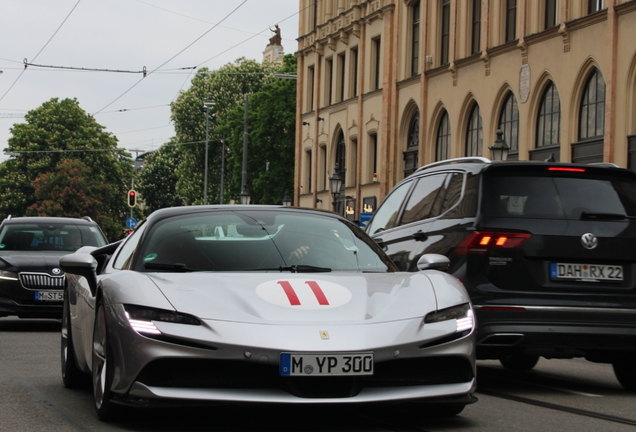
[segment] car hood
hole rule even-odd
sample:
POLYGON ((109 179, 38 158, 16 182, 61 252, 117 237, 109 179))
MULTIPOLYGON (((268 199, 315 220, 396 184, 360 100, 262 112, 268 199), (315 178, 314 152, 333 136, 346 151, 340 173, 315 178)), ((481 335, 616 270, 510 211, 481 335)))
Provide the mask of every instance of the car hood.
POLYGON ((430 280, 424 273, 356 274, 317 273, 256 273, 252 274, 226 273, 193 273, 187 274, 156 273, 148 275, 177 311, 191 314, 203 319, 209 319, 253 323, 342 323, 379 322, 422 317, 437 307, 435 291, 430 280))
POLYGON ((69 251, 60 251, 41 253, 43 252, 37 252, 21 253, 18 251, 14 252, 7 252, 1 255, 0 256, 0 260, 4 261, 9 267, 14 267, 21 272, 33 270, 43 271, 55 268, 59 269, 59 261, 60 257, 70 253, 69 251))

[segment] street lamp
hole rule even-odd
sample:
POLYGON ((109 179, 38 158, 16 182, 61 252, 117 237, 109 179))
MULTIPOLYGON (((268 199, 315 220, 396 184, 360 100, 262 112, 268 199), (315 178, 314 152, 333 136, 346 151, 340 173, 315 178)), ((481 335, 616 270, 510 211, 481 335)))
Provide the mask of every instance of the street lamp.
POLYGON ((245 205, 249 205, 251 197, 248 190, 247 191, 247 187, 245 186, 242 191, 240 195, 241 204, 245 205))
POLYGON ((292 200, 289 196, 288 191, 285 191, 285 195, 283 199, 282 200, 282 205, 286 207, 290 207, 292 204, 292 200))
POLYGON ((496 161, 506 161, 507 159, 508 153, 510 149, 509 147, 503 138, 503 133, 499 128, 496 133, 497 137, 492 146, 489 147, 491 154, 491 160, 496 161))
POLYGON ((214 100, 203 99, 203 110, 206 115, 206 127, 205 150, 205 157, 204 180, 204 195, 203 204, 207 205, 208 174, 208 154, 209 132, 209 124, 210 110, 215 104, 214 100))
POLYGON ((330 191, 333 197, 333 204, 332 202, 334 212, 338 210, 336 208, 338 196, 340 195, 340 190, 344 180, 340 175, 336 166, 332 175, 329 179, 330 191))

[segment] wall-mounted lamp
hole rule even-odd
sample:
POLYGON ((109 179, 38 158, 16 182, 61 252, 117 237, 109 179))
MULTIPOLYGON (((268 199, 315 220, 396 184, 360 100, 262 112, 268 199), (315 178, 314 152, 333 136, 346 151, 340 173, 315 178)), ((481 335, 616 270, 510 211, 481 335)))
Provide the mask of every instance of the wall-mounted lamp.
POLYGON ((303 120, 302 125, 308 125, 306 126, 310 125, 310 123, 306 121, 304 121, 303 120))
POLYGON ((491 161, 506 161, 510 149, 509 147, 503 138, 503 133, 499 128, 496 132, 497 139, 494 141, 493 145, 489 147, 491 154, 491 161))
POLYGON ((321 203, 324 201, 320 200, 322 199, 316 198, 315 202, 317 203, 321 203))
POLYGON ((317 117, 317 121, 324 121, 324 118, 320 117, 317 117))
POLYGON ((291 197, 289 197, 288 191, 285 191, 285 195, 283 199, 282 200, 282 205, 286 207, 288 207, 292 205, 292 201, 291 197))

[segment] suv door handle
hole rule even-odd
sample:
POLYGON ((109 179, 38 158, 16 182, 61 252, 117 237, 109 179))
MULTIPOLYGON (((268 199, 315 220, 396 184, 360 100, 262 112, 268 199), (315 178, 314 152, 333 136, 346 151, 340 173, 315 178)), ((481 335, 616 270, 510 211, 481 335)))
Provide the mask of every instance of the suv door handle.
POLYGON ((413 239, 414 239, 417 241, 424 241, 428 239, 428 235, 424 232, 421 230, 418 231, 412 234, 413 239))

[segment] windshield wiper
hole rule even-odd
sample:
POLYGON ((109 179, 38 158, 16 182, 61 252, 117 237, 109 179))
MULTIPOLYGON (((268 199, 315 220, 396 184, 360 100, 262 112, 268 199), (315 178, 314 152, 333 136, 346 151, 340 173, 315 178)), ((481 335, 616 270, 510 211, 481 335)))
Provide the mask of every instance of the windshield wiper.
POLYGON ((167 270, 171 270, 179 272, 203 271, 205 270, 201 269, 187 267, 185 263, 175 263, 171 264, 165 263, 155 263, 149 262, 144 264, 144 268, 148 269, 167 270))
POLYGON ((282 266, 271 268, 265 268, 243 269, 238 269, 235 271, 275 271, 297 273, 302 273, 325 272, 330 272, 333 270, 330 268, 313 266, 309 265, 293 265, 289 266, 282 266))
POLYGON ((622 214, 614 213, 607 213, 591 212, 583 211, 581 214, 581 220, 615 220, 632 219, 636 219, 636 216, 630 216, 622 214))

